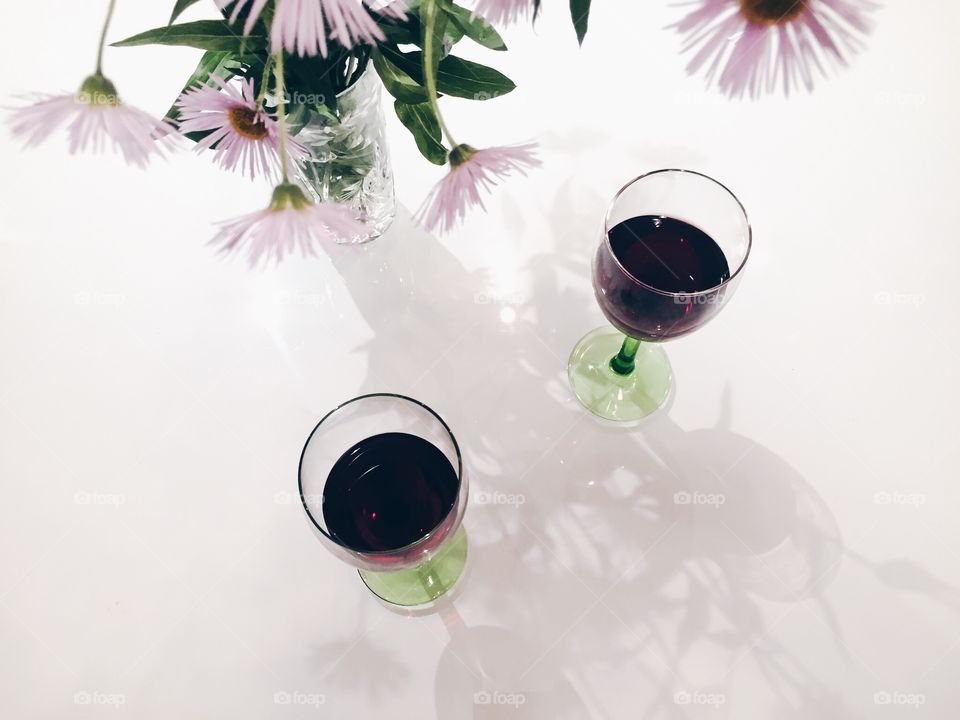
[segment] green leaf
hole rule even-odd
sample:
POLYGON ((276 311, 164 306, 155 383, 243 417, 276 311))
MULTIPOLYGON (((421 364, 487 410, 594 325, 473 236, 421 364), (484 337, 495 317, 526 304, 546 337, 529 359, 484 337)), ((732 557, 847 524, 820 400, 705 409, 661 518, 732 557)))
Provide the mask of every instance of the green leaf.
POLYGON ((169 23, 171 26, 183 12, 190 7, 200 1, 198 0, 177 0, 176 4, 172 13, 169 23))
POLYGON ((438 92, 452 96, 480 100, 487 100, 510 92, 516 88, 516 84, 506 76, 495 69, 451 55, 445 58, 438 64, 438 92))
POLYGON ((464 32, 447 17, 449 16, 443 15, 444 21, 443 45, 447 48, 451 48, 459 42, 464 36, 464 32))
MULTIPOLYGON (((337 90, 334 86, 335 72, 333 66, 326 60, 319 56, 311 57, 300 57, 296 55, 291 55, 285 59, 285 77, 288 94, 297 100, 297 95, 308 96, 313 105, 323 104, 333 110, 337 108, 337 90)), ((303 97, 299 102, 308 99, 303 97)))
POLYGON ((472 11, 452 3, 453 2, 443 3, 443 8, 454 25, 465 35, 486 48, 497 51, 506 51, 507 47, 497 31, 480 16, 472 17, 472 11))
POLYGON ((235 31, 226 21, 214 20, 202 20, 193 22, 153 29, 112 44, 115 47, 127 47, 157 44, 173 46, 187 46, 210 51, 229 51, 240 54, 251 51, 261 51, 267 49, 266 37, 254 35, 244 37, 235 31))
POLYGON ((411 132, 422 155, 433 164, 440 165, 446 164, 448 152, 442 141, 441 129, 437 117, 429 103, 409 104, 397 100, 394 105, 395 111, 398 117, 407 129, 411 132))
MULTIPOLYGON (((439 92, 451 96, 479 100, 487 100, 511 92, 516 86, 510 79, 498 71, 489 67, 453 56, 449 56, 440 61, 438 68, 437 83, 439 92)), ((422 83, 422 52, 401 53, 396 47, 380 45, 380 53, 394 65, 409 75, 418 85, 422 83)))
POLYGON ((397 99, 405 103, 416 104, 428 101, 426 90, 406 72, 395 64, 382 53, 380 49, 374 48, 372 55, 374 66, 388 92, 397 99))
MULTIPOLYGON (((400 20, 390 17, 380 17, 377 22, 380 29, 384 34, 388 43, 396 45, 414 45, 419 47, 422 43, 423 25, 420 13, 421 3, 417 0, 408 0, 406 4, 408 12, 405 20, 400 20)), ((449 49, 464 37, 464 31, 452 22, 447 22, 443 37, 444 47, 449 49)), ((444 10, 453 5, 452 0, 440 0, 444 10)), ((447 15, 443 17, 448 20, 447 15)))
MULTIPOLYGON (((231 79, 242 66, 231 51, 208 51, 203 56, 194 72, 186 82, 181 93, 200 85, 212 85, 211 76, 217 76, 225 80, 231 79)), ((166 119, 175 120, 179 117, 179 110, 174 104, 167 112, 166 119)))
POLYGON ((577 35, 578 42, 582 45, 588 30, 589 17, 591 5, 591 0, 570 0, 570 7, 571 15, 577 35))
POLYGON ((418 45, 420 41, 420 35, 419 28, 415 28, 399 24, 382 22, 378 24, 389 42, 399 45, 418 45))

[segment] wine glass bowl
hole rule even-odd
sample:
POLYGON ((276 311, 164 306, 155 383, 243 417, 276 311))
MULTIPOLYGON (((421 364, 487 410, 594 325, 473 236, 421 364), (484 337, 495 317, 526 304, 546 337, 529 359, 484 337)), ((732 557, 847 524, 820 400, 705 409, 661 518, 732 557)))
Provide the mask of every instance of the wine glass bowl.
POLYGON ((436 412, 418 400, 397 394, 380 393, 361 396, 345 402, 324 416, 312 431, 301 454, 298 483, 301 501, 314 533, 335 556, 357 568, 368 587, 387 602, 405 607, 429 604, 452 587, 460 577, 466 560, 466 537, 461 527, 469 491, 459 445, 450 428, 436 412))
POLYGON ((594 290, 600 307, 611 324, 627 336, 651 342, 660 342, 676 338, 696 330, 715 316, 736 288, 750 251, 752 234, 745 210, 738 200, 725 186, 700 173, 682 170, 658 170, 631 181, 614 197, 604 222, 603 238, 595 257, 593 269, 594 290), (651 267, 644 268, 646 278, 639 278, 626 266, 630 239, 643 249, 651 267), (700 252, 678 253, 690 239, 684 231, 699 240, 700 252), (628 224, 646 218, 642 232, 631 229, 628 224), (691 269, 693 263, 701 276, 693 278, 682 271, 691 269), (663 240, 651 247, 660 236, 663 240), (649 280, 651 273, 658 281, 649 280))
POLYGON ((641 420, 666 403, 673 385, 673 373, 665 353, 657 344, 689 334, 711 320, 730 299, 738 285, 752 246, 752 233, 745 209, 730 189, 705 175, 694 171, 667 169, 644 174, 624 186, 613 199, 604 221, 603 236, 593 262, 593 287, 598 304, 613 328, 593 331, 579 342, 572 354, 567 370, 574 393, 585 407, 603 419, 621 422, 641 420))

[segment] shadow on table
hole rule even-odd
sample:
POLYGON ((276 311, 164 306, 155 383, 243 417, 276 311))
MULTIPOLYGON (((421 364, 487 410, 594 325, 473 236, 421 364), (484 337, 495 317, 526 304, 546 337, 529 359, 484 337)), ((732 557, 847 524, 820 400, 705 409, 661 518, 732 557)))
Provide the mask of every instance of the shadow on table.
POLYGON ((468 271, 450 251, 435 238, 416 226, 409 212, 401 208, 393 228, 383 237, 362 246, 339 246, 331 249, 332 264, 341 277, 353 303, 372 332, 372 337, 355 349, 358 355, 365 358, 367 365, 363 391, 412 392, 440 358, 445 357, 451 343, 464 339, 467 331, 479 321, 481 306, 476 303, 476 289, 484 285, 485 273, 468 271))
MULTIPOLYGON (((369 364, 365 390, 401 389, 433 403, 470 442, 465 452, 474 477, 474 495, 487 500, 470 508, 472 573, 463 602, 512 621, 509 627, 465 626, 450 603, 440 604, 452 637, 437 668, 435 701, 438 717, 581 717, 611 704, 603 698, 582 696, 595 683, 579 681, 583 673, 621 672, 626 666, 637 678, 630 691, 645 716, 683 717, 688 711, 682 693, 728 693, 725 676, 705 688, 684 676, 683 661, 698 654, 721 652, 718 663, 734 665, 743 654, 756 654, 774 690, 826 715, 832 712, 830 694, 769 638, 758 601, 798 602, 813 598, 834 628, 819 591, 831 579, 843 551, 838 529, 829 509, 796 471, 766 448, 730 431, 723 423, 730 416, 731 392, 718 401, 718 426, 686 432, 663 414, 629 432, 595 423, 570 398, 563 375, 563 359, 551 348, 568 346, 598 322, 589 287, 589 259, 597 235, 595 217, 570 217, 575 186, 563 186, 553 213, 559 251, 534 258, 527 268, 532 294, 516 306, 508 328, 502 321, 503 303, 477 303, 487 291, 485 274, 468 271, 440 241, 401 222, 400 235, 334 255, 334 263, 374 337, 361 348, 369 364), (449 349, 466 334, 471 340, 462 351, 449 349), (513 457, 523 457, 527 467, 514 467, 513 457)), ((366 662, 346 672, 357 683, 366 662)))
MULTIPOLYGON (((729 716, 723 707, 733 691, 732 676, 740 662, 752 662, 768 683, 767 691, 780 699, 781 717, 852 717, 839 696, 774 638, 767 618, 770 602, 813 611, 835 640, 838 653, 847 653, 839 625, 823 592, 835 576, 845 553, 841 534, 830 508, 803 477, 774 452, 728 427, 735 395, 729 385, 721 397, 703 399, 718 420, 710 427, 686 430, 661 413, 630 431, 599 424, 577 405, 566 386, 563 352, 600 321, 589 286, 590 259, 596 243, 597 213, 581 211, 583 190, 572 181, 561 188, 551 213, 556 251, 535 257, 523 268, 532 292, 514 305, 476 301, 487 296, 487 273, 468 271, 442 243, 401 219, 399 232, 358 251, 334 254, 334 262, 374 337, 362 347, 369 367, 365 391, 389 389, 413 394, 435 406, 464 440, 465 460, 472 474, 472 501, 467 516, 471 547, 471 574, 459 598, 437 606, 451 637, 437 667, 434 701, 438 718, 555 718, 612 717, 613 705, 634 707, 639 718, 729 716), (502 626, 465 625, 456 608, 504 622, 502 626), (604 679, 609 676, 617 698, 606 697, 604 679)), ((956 595, 911 570, 911 587, 956 602, 956 595)), ((355 671, 373 673, 383 659, 369 657, 355 671)))
POLYGON ((325 685, 335 684, 339 691, 346 690, 382 703, 387 702, 410 681, 409 663, 403 658, 396 655, 394 651, 377 643, 375 637, 358 626, 354 632, 337 641, 312 648, 312 663, 322 677, 325 685))

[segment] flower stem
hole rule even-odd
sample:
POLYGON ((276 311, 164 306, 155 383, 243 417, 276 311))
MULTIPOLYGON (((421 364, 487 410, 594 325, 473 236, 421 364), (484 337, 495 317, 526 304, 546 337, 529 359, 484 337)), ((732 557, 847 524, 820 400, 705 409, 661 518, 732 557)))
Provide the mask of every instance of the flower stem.
POLYGON ((274 56, 268 55, 264 63, 264 70, 262 75, 260 88, 257 99, 258 104, 262 105, 268 88, 270 75, 273 68, 274 56))
POLYGON ((453 148, 458 146, 445 122, 439 107, 436 76, 437 70, 434 60, 435 55, 436 31, 439 13, 438 0, 423 0, 421 7, 421 21, 423 25, 423 75, 429 102, 436 116, 442 132, 453 148))
POLYGON ((638 352, 641 341, 630 337, 626 337, 620 351, 610 362, 610 366, 613 371, 618 374, 624 376, 630 375, 635 370, 635 358, 638 352))
POLYGON ((285 184, 289 183, 289 159, 287 151, 288 132, 286 122, 286 99, 284 69, 284 52, 282 48, 276 55, 276 59, 274 67, 275 81, 275 88, 278 102, 277 115, 279 130, 279 150, 282 174, 282 182, 285 184))
POLYGON ((96 75, 102 75, 102 65, 107 33, 112 20, 116 4, 116 0, 110 0, 107 15, 104 22, 99 43, 96 68, 96 75))

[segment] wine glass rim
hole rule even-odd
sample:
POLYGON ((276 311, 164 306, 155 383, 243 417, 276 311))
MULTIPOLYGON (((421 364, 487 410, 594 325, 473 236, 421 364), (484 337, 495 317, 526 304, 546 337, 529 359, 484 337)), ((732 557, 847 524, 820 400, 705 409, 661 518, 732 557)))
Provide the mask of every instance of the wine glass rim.
POLYGON ((752 228, 747 211, 737 196, 725 185, 711 176, 697 171, 679 168, 664 168, 639 175, 629 181, 620 188, 611 201, 604 219, 604 243, 615 263, 631 280, 649 291, 668 297, 692 298, 711 294, 731 283, 741 272, 744 268, 752 250, 752 228), (610 217, 618 201, 627 190, 638 182, 649 177, 665 173, 681 173, 698 176, 712 182, 726 192, 736 203, 743 215, 747 228, 747 248, 739 264, 726 280, 710 288, 694 292, 675 292, 667 291, 648 284, 640 280, 625 267, 614 252, 610 240, 610 217))
POLYGON ((317 423, 309 435, 301 452, 298 468, 298 490, 302 506, 314 527, 333 543, 351 552, 366 556, 385 556, 404 553, 429 540, 455 509, 459 501, 455 502, 448 511, 430 531, 414 542, 402 547, 389 550, 360 550, 345 544, 326 531, 316 519, 307 504, 303 490, 303 464, 306 452, 314 436, 325 422, 335 414, 349 405, 364 400, 375 398, 389 398, 409 402, 426 410, 437 420, 449 436, 453 445, 457 458, 457 487, 455 497, 459 498, 463 483, 463 461, 460 446, 453 432, 441 416, 428 405, 411 397, 396 393, 369 393, 352 398, 338 405, 325 414, 317 423))

